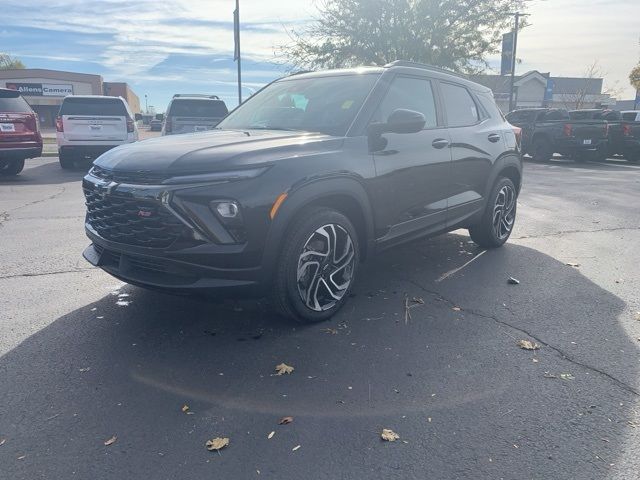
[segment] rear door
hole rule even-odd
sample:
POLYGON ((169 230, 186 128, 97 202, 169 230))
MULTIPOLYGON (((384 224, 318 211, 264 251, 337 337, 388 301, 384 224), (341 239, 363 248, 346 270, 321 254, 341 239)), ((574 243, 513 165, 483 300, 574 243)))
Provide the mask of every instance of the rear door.
POLYGON ((118 98, 100 97, 77 97, 69 96, 64 99, 59 114, 62 118, 65 140, 72 141, 105 142, 123 142, 127 140, 127 125, 128 115, 127 110, 122 100, 118 98))
POLYGON ((172 101, 171 108, 169 113, 171 124, 171 133, 178 134, 210 130, 214 128, 228 113, 225 103, 219 100, 209 99, 181 99, 179 98, 172 101))
POLYGON ((440 82, 440 90, 451 143, 452 167, 451 195, 449 199, 449 225, 457 223, 483 208, 487 185, 493 164, 498 157, 505 152, 505 123, 494 104, 492 109, 488 103, 486 109, 464 85, 445 82, 440 82), (489 108, 493 111, 488 113, 489 108))
POLYGON ((31 108, 18 92, 0 90, 0 142, 9 142, 32 141, 37 131, 36 120, 31 108))

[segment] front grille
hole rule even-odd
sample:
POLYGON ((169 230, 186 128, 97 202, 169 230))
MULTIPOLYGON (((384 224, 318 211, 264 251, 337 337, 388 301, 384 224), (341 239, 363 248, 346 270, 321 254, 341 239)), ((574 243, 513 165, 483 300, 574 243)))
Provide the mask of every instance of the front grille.
POLYGON ((169 177, 165 174, 152 173, 147 171, 125 172, 119 172, 102 168, 103 167, 94 166, 91 171, 91 174, 96 177, 104 180, 113 181, 117 183, 144 184, 151 185, 156 184, 160 184, 169 177))
POLYGON ((87 221, 91 226, 101 237, 114 242, 152 248, 167 248, 178 238, 188 233, 188 229, 174 216, 159 204, 153 201, 135 199, 114 194, 103 195, 88 186, 84 186, 87 209, 87 221))

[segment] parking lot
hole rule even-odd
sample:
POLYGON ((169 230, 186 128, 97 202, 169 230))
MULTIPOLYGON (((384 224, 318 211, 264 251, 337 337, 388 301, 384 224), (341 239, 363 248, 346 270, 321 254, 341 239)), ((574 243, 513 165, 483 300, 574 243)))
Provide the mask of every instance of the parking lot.
POLYGON ((640 340, 640 212, 640 165, 618 160, 580 164, 558 159, 542 164, 527 161, 516 229, 505 248, 484 252, 470 242, 465 230, 384 252, 363 268, 353 297, 337 316, 324 324, 300 326, 272 316, 262 301, 209 301, 163 295, 122 284, 84 261, 80 254, 89 242, 83 232, 82 170, 63 171, 52 157, 29 160, 21 176, 0 181, 0 414, 0 477, 10 479, 61 478, 250 478, 303 479, 364 478, 434 479, 477 478, 631 479, 640 472, 640 340), (219 453, 206 451, 205 441, 217 436, 230 438, 230 445, 219 453), (379 439, 382 428, 394 429, 401 439, 390 444, 379 439), (283 362, 296 368, 291 375, 275 376, 275 366, 283 362), (537 342, 539 350, 519 349, 518 340, 537 342), (291 424, 277 425, 282 416, 293 416, 291 424), (519 286, 507 283, 509 276, 520 280, 519 286))

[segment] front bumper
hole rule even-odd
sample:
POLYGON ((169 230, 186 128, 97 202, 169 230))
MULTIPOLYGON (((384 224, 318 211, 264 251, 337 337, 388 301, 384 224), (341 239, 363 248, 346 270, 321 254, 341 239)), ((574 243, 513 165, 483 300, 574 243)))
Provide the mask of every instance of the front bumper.
POLYGON ((261 294, 269 276, 261 264, 264 236, 259 243, 254 236, 240 243, 224 243, 224 227, 216 221, 208 205, 208 201, 215 200, 217 191, 222 198, 230 198, 224 192, 225 185, 208 186, 178 185, 147 185, 119 183, 87 174, 83 182, 88 209, 85 231, 92 243, 84 252, 84 258, 113 276, 131 284, 170 291, 203 291, 223 293, 261 294), (217 232, 219 236, 215 238, 206 237, 217 232), (158 228, 169 224, 167 229, 158 228))

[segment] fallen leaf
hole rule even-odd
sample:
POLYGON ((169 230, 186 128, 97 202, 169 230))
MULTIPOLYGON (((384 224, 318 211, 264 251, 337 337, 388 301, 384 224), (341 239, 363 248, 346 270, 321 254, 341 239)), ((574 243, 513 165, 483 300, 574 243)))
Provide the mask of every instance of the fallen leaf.
POLYGON ((107 446, 109 446, 115 443, 117 439, 117 435, 116 437, 115 435, 108 439, 109 440, 104 441, 104 445, 107 446))
POLYGON ((461 311, 461 308, 456 306, 451 309, 454 311, 461 311))
POLYGON ((300 447, 301 449, 301 445, 299 445, 295 446, 292 450, 293 451, 295 451, 299 449, 300 447))
POLYGON ((284 416, 286 417, 282 417, 279 421, 278 424, 281 425, 289 424, 293 422, 293 417, 289 416, 284 416))
POLYGON ((329 334, 335 335, 338 334, 338 330, 333 328, 327 328, 323 330, 324 333, 329 334))
POLYGON ((275 431, 273 431, 268 435, 268 439, 274 438, 272 437, 275 435, 275 431))
POLYGON ((390 429, 383 429, 381 433, 381 438, 386 441, 392 442, 397 440, 400 438, 399 435, 390 429))
POLYGON ((567 262, 566 265, 569 266, 576 268, 580 266, 580 264, 578 263, 571 262, 567 262))
POLYGON ((507 279, 508 284, 516 285, 520 284, 520 281, 517 279, 513 277, 509 277, 508 281, 507 279))
POLYGON ((517 345, 521 348, 527 350, 536 350, 540 348, 540 347, 537 343, 522 339, 517 342, 517 345))
POLYGON ((560 379, 567 380, 574 380, 575 378, 572 374, 568 373, 561 373, 559 376, 560 379))
POLYGON ((544 377, 547 378, 555 378, 553 379, 557 378, 557 376, 548 372, 544 372, 544 377))
POLYGON ((181 411, 186 413, 187 412, 189 411, 190 407, 187 405, 183 405, 183 408, 182 406, 181 411))
POLYGON ((276 375, 291 374, 295 368, 284 363, 281 363, 275 367, 276 371, 277 371, 276 375))
POLYGON ((215 438, 207 441, 206 444, 206 448, 210 451, 217 451, 229 445, 229 438, 223 438, 217 437, 215 438))
POLYGON ((423 299, 424 298, 417 297, 413 297, 412 300, 415 303, 423 305, 425 303, 423 299))
POLYGON ((640 312, 636 312, 635 316, 635 320, 640 321, 640 312))

